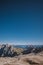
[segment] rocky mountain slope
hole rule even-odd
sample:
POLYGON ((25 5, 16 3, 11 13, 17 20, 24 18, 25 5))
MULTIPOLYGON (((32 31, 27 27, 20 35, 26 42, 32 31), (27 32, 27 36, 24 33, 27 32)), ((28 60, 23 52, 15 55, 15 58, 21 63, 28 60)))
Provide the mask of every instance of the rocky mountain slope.
POLYGON ((11 45, 5 44, 7 45, 0 45, 0 57, 12 57, 20 55, 28 54, 32 53, 36 54, 42 52, 43 50, 43 45, 39 47, 30 46, 24 49, 25 48, 18 48, 14 47, 11 45))

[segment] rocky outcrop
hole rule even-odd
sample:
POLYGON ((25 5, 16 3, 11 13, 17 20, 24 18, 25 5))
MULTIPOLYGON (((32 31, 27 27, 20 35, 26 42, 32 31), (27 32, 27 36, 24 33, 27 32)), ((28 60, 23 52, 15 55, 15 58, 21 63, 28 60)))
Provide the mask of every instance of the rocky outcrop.
POLYGON ((43 51, 43 44, 42 46, 34 48, 33 51, 33 53, 38 53, 43 51))
POLYGON ((26 48, 23 52, 23 54, 27 54, 31 53, 34 47, 32 46, 30 46, 26 48))
POLYGON ((10 45, 1 45, 0 52, 0 56, 6 57, 9 56, 7 57, 12 57, 18 54, 14 51, 14 48, 10 45))
POLYGON ((26 54, 32 53, 36 54, 43 51, 43 45, 38 47, 31 46, 27 47, 28 48, 21 53, 26 54))

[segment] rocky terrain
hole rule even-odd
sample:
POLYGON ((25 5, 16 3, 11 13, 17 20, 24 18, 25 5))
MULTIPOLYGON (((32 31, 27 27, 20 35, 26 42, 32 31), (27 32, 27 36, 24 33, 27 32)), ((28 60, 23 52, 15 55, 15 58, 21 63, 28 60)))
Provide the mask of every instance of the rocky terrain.
POLYGON ((0 45, 0 57, 14 57, 15 56, 28 54, 32 53, 36 54, 42 52, 43 50, 43 45, 37 47, 33 46, 28 46, 30 47, 26 46, 28 47, 24 49, 25 48, 18 48, 14 47, 11 45, 5 44, 7 45, 2 44, 4 45, 0 45))
POLYGON ((22 48, 15 48, 11 45, 5 44, 7 45, 0 45, 0 57, 12 57, 17 56, 21 54, 23 50, 22 48))
POLYGON ((30 46, 25 49, 21 48, 16 48, 10 45, 6 44, 7 45, 0 45, 0 65, 43 65, 43 45, 39 47, 30 46))
POLYGON ((14 57, 10 58, 12 57, 0 57, 0 65, 43 65, 43 53, 41 56, 40 54, 42 53, 35 55, 33 54, 21 55, 14 57))

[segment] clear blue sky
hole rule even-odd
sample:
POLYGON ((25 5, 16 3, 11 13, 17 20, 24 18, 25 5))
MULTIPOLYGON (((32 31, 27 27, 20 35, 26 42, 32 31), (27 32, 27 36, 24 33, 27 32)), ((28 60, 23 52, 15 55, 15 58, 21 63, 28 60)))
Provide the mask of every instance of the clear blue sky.
POLYGON ((0 0, 0 41, 12 41, 12 39, 14 43, 15 39, 17 41, 30 41, 28 42, 32 41, 34 41, 38 42, 36 41, 43 42, 43 1, 41 0, 0 0))

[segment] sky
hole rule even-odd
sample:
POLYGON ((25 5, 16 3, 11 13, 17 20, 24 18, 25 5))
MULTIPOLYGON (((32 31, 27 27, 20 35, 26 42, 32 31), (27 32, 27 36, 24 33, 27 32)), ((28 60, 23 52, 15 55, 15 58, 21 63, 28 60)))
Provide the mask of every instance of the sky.
POLYGON ((0 0, 0 44, 3 43, 19 44, 43 44, 43 0, 0 0))

